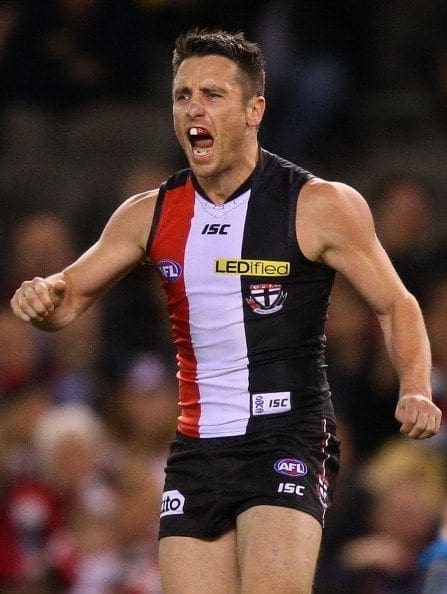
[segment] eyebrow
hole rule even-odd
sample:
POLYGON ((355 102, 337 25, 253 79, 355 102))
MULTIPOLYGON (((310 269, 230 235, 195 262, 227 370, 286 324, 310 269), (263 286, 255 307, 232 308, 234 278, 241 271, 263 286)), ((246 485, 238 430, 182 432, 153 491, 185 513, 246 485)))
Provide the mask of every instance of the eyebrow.
POLYGON ((214 92, 218 92, 221 94, 223 94, 227 92, 225 88, 215 84, 209 84, 199 88, 203 92, 208 92, 212 91, 214 92))
POLYGON ((182 94, 190 91, 189 86, 188 88, 185 84, 184 86, 176 88, 177 87, 173 87, 173 95, 182 94))
MULTIPOLYGON (((225 88, 219 85, 215 84, 206 84, 198 88, 202 93, 213 92, 218 92, 222 94, 227 92, 225 88)), ((177 88, 175 87, 173 88, 173 92, 175 95, 190 92, 191 88, 187 85, 183 85, 177 88)))

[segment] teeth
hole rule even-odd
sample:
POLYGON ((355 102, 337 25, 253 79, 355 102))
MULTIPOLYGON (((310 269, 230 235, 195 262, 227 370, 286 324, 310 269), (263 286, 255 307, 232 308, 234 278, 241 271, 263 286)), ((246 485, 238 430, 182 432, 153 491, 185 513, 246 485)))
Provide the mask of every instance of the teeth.
POLYGON ((189 130, 189 134, 192 136, 196 136, 202 134, 206 134, 207 132, 206 130, 200 127, 194 127, 189 130))
POLYGON ((202 157, 207 156, 211 153, 212 148, 205 148, 207 149, 201 148, 194 148, 193 151, 194 155, 202 157))

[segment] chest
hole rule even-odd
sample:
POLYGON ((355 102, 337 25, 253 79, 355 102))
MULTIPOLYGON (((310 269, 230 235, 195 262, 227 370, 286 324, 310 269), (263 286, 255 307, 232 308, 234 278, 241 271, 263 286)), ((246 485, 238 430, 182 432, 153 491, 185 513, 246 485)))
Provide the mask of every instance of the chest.
POLYGON ((284 281, 290 272, 292 260, 296 258, 296 244, 289 240, 289 222, 287 210, 282 205, 266 203, 259 194, 253 195, 248 191, 222 205, 216 205, 205 199, 196 191, 186 191, 181 195, 177 194, 165 196, 163 208, 150 254, 152 260, 157 266, 167 282, 181 277, 186 278, 198 288, 219 291, 227 284, 242 278, 269 279, 280 277, 284 281))

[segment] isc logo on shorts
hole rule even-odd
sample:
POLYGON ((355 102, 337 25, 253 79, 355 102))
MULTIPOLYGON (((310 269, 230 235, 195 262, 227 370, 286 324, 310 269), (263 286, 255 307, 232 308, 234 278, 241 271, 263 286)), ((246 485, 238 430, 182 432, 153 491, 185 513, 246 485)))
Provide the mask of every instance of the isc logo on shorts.
POLYGON ((182 514, 184 513, 183 509, 185 500, 185 497, 177 490, 170 490, 163 493, 160 517, 163 517, 169 515, 182 514))
POLYGON ((303 497, 305 492, 305 486, 303 485, 299 485, 292 483, 287 483, 281 482, 278 486, 277 492, 280 493, 294 494, 298 496, 303 497))

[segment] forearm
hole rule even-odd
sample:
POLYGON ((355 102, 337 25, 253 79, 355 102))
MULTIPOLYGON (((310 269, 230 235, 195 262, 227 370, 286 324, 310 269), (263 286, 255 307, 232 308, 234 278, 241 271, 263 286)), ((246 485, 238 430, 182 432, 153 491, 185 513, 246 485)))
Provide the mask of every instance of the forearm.
POLYGON ((378 316, 380 321, 388 351, 393 365, 398 375, 400 386, 399 395, 416 394, 431 398, 431 387, 430 383, 432 364, 430 346, 421 310, 415 298, 408 292, 395 301, 389 311, 378 316))

